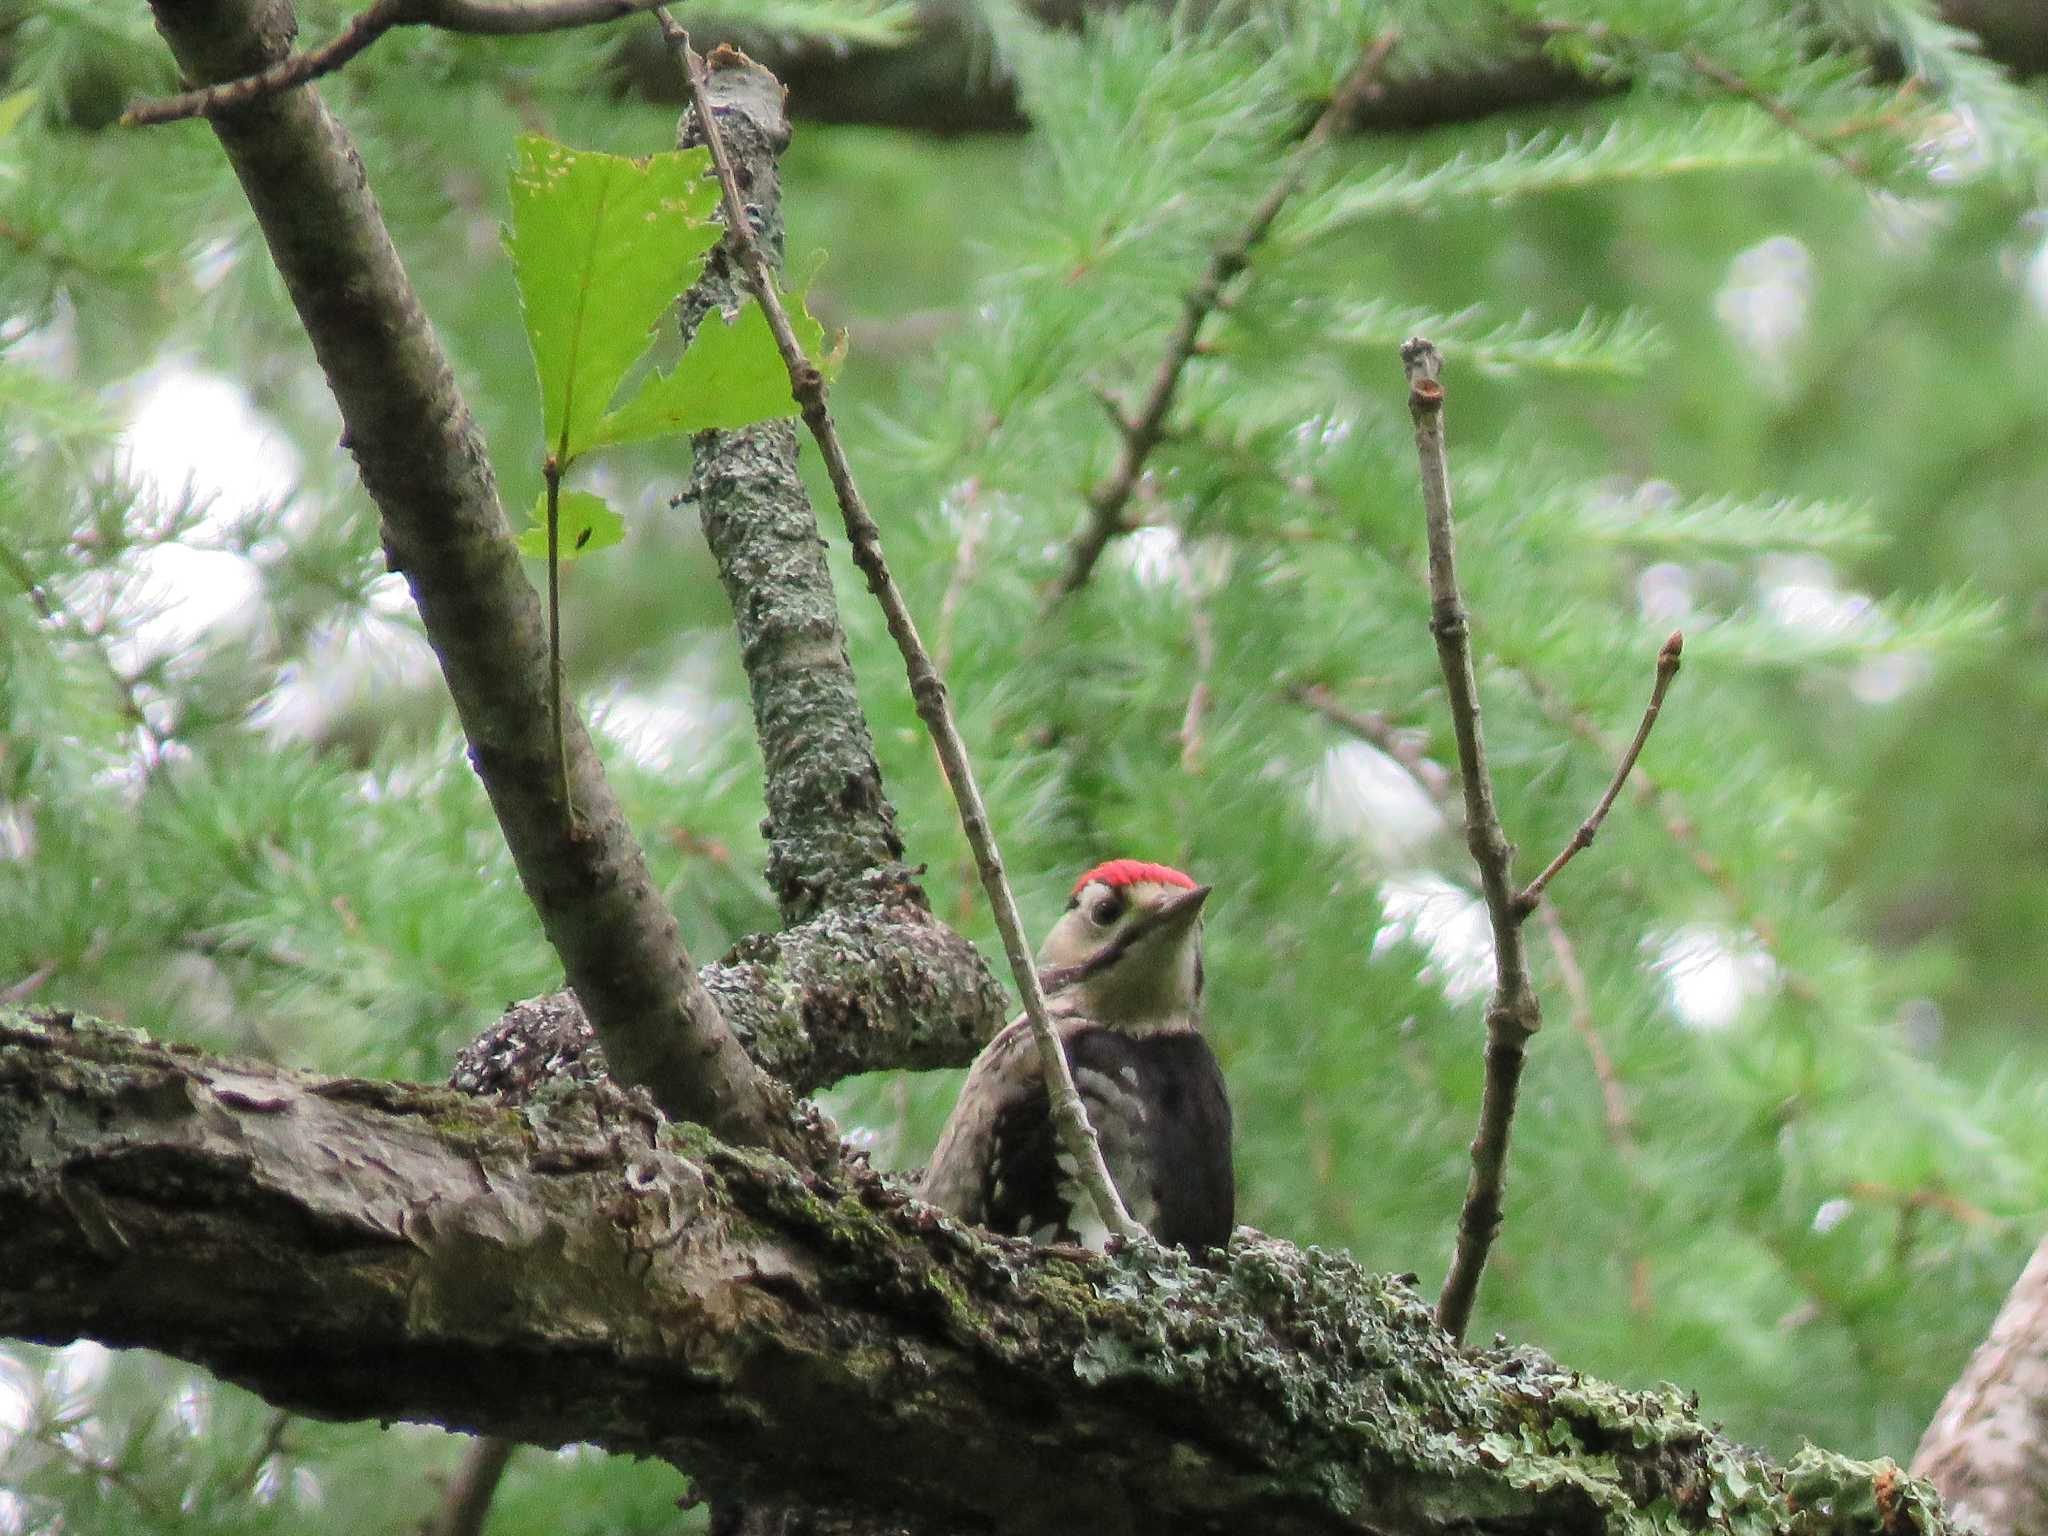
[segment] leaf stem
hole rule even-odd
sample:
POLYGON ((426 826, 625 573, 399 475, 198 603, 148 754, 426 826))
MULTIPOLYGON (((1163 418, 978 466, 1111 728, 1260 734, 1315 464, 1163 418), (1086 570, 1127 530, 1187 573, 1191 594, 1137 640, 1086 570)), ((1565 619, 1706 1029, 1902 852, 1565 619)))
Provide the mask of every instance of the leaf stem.
POLYGON ((570 779, 564 719, 565 682, 560 635, 560 589, 559 504, 562 463, 561 454, 549 454, 542 465, 546 491, 545 517, 547 541, 548 640, 551 689, 551 727, 562 800, 567 819, 574 824, 576 813, 570 779))

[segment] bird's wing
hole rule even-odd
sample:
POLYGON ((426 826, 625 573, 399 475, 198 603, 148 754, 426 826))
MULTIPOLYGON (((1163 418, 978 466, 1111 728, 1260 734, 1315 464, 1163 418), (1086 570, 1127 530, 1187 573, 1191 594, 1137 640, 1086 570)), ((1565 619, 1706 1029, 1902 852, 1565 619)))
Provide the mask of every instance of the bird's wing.
POLYGON ((998 1033, 977 1057, 944 1128, 919 1188, 920 1198, 964 1220, 987 1226, 994 1171, 987 1163, 999 1131, 1025 1106, 1039 1079, 1023 1070, 1034 1044, 1021 1018, 998 1033))
MULTIPOLYGON (((977 1060, 942 1136, 919 1193, 926 1201, 992 1230, 1037 1241, 1105 1245, 1108 1235, 1053 1127, 1035 1044, 1020 1021, 996 1037, 977 1060)), ((1113 1178, 1135 1217, 1150 1226, 1153 1182, 1147 1175, 1146 1109, 1135 1089, 1131 1042, 1085 1019, 1057 1019, 1079 1092, 1113 1178)))
POLYGON ((1221 1068, 1210 1045, 1199 1033, 1189 1032, 1156 1036, 1139 1044, 1137 1071, 1153 1113, 1147 1123, 1149 1137, 1144 1161, 1154 1180, 1152 1233, 1161 1243, 1183 1246, 1195 1255, 1226 1245, 1234 1227, 1234 1170, 1232 1152, 1232 1116, 1221 1068))

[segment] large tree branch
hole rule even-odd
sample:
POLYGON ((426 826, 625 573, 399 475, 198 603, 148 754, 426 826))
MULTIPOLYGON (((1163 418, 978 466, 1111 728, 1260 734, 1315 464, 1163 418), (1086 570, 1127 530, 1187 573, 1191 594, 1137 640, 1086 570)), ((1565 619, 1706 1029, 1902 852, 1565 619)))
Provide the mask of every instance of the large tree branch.
MULTIPOLYGON (((918 7, 916 30, 901 46, 840 46, 757 28, 710 14, 692 14, 692 29, 702 42, 730 41, 773 70, 791 88, 794 110, 811 120, 889 125, 945 134, 1023 130, 1027 125, 1012 84, 991 61, 989 42, 975 22, 972 0, 927 0, 918 7)), ((1489 63, 1396 69, 1351 118, 1358 132, 1401 132, 1594 97, 1614 89, 1553 63, 1534 44, 1489 63)), ((1943 0, 1938 9, 1946 20, 1977 35, 1987 56, 2023 77, 2048 70, 2048 9, 2034 0, 1943 0)), ((633 32, 621 40, 620 67, 634 87, 653 100, 674 103, 685 99, 684 81, 655 38, 633 32)), ((1071 24, 1085 9, 1112 10, 1132 0, 1026 0, 1027 10, 1054 24, 1071 24)))
POLYGON ((1932 1480, 1960 1512, 1974 1518, 1989 1536, 2033 1536, 2048 1529, 2048 1241, 2042 1243, 2010 1292, 1988 1334, 1934 1416, 1913 1458, 1914 1473, 1932 1480))
POLYGON ((1272 1239, 1240 1237, 1215 1271, 1153 1249, 1115 1259, 993 1240, 951 1223, 857 1166, 810 1174, 662 1120, 609 1085, 554 1091, 521 1111, 437 1089, 316 1076, 165 1047, 63 1015, 0 1017, 0 1332, 51 1342, 85 1337, 179 1354, 297 1411, 328 1417, 415 1418, 552 1445, 575 1439, 669 1459, 727 1495, 769 1492, 911 1521, 917 1529, 1443 1533, 1647 1532, 1724 1527, 1797 1535, 1954 1530, 1927 1490, 1891 1468, 1812 1452, 1776 1467, 1713 1432, 1675 1392, 1632 1393, 1583 1378, 1528 1350, 1462 1352, 1445 1339, 1408 1286, 1272 1239))
MULTIPOLYGON (((811 1094, 849 1075, 888 1068, 927 1069, 963 1065, 1008 1018, 1009 1003, 977 949, 932 916, 915 890, 887 875, 877 875, 869 892, 790 930, 744 938, 722 961, 703 967, 699 976, 756 1062, 796 1094, 811 1094)), ((606 1073, 603 1052, 573 993, 562 992, 520 1003, 460 1053, 453 1080, 468 1091, 527 1095, 549 1076, 588 1081, 606 1073)))
MULTIPOLYGON (((511 542, 485 448, 386 230, 351 142, 310 86, 221 113, 210 122, 252 207, 335 397, 365 486, 379 508, 390 565, 406 575, 523 884, 619 1076, 648 1087, 665 1112, 713 1126, 727 1137, 801 1152, 779 1088, 752 1064, 697 977, 579 719, 566 719, 570 810, 548 732, 550 672, 540 606, 511 542)), ((157 23, 189 77, 205 83, 253 73, 285 56, 297 23, 284 0, 155 0, 157 23)))

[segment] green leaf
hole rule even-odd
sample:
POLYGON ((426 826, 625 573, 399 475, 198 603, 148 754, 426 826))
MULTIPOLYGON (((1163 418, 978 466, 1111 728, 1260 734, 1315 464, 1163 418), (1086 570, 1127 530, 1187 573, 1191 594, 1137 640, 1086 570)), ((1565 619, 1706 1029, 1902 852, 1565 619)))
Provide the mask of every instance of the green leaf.
POLYGON ((36 102, 36 90, 31 87, 19 90, 0 98, 0 138, 6 137, 19 125, 36 102))
MULTIPOLYGON (((624 536, 624 519, 599 496, 586 490, 560 491, 558 501, 558 535, 559 557, 564 562, 620 543, 624 536)), ((548 554, 545 489, 536 504, 533 524, 517 536, 516 543, 521 554, 544 560, 548 554)))
POLYGON ((668 152, 639 160, 571 149, 539 137, 525 137, 510 185, 511 222, 505 233, 542 391, 547 445, 564 465, 593 444, 593 433, 625 374, 648 347, 650 330, 672 302, 695 280, 720 229, 708 219, 718 200, 717 184, 705 178, 709 157, 701 150, 668 152))
MULTIPOLYGON (((741 427, 763 420, 796 414, 789 376, 759 303, 748 302, 730 324, 717 315, 708 316, 677 366, 670 373, 651 375, 629 402, 605 418, 597 430, 596 444, 623 444, 672 434, 741 427)), ((825 332, 798 295, 784 300, 803 353, 829 378, 836 373, 844 350, 825 350, 825 332)))

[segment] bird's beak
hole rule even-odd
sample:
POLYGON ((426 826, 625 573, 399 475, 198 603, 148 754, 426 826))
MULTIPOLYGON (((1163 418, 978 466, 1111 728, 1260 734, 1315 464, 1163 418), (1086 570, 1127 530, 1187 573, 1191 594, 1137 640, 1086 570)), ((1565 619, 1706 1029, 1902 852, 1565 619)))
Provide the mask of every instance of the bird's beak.
POLYGON ((1162 927, 1184 928, 1192 924, 1199 915, 1206 900, 1213 890, 1213 886, 1203 885, 1189 890, 1171 899, 1158 909, 1158 924, 1162 927))

